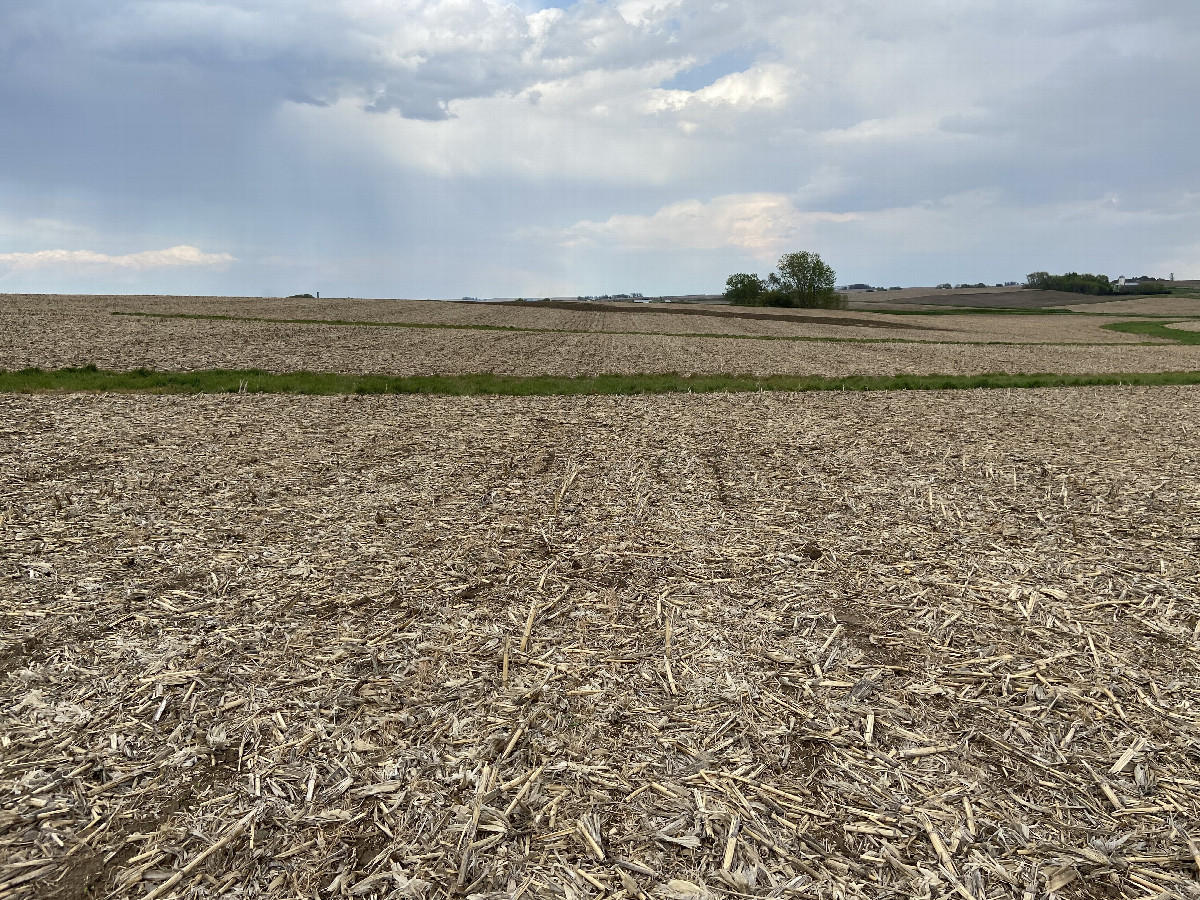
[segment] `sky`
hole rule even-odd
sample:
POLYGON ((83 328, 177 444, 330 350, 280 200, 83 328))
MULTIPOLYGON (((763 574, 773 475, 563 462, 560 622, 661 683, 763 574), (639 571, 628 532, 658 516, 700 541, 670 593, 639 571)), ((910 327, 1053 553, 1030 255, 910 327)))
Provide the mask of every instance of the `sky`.
POLYGON ((719 293, 732 272, 768 273, 785 251, 816 251, 836 270, 838 281, 902 286, 1023 280, 1030 271, 1200 277, 1200 1, 1178 0, 561 0, 41 0, 0 2, 0 292, 429 297, 719 293))

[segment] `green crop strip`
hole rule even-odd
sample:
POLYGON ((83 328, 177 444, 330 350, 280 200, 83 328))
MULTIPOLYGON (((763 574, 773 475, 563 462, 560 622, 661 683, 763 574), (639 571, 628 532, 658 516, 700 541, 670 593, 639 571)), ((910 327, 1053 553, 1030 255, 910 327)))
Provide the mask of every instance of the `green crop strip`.
MULTIPOLYGON (((1176 329, 1154 322, 1119 322, 1102 326, 1104 329, 1123 333, 1141 335, 1168 339, 1180 344, 1193 345, 1200 345, 1200 332, 1176 329)), ((1174 318, 1179 321, 1179 316, 1174 318)))
POLYGON ((1200 385, 1200 371, 1071 375, 1047 373, 1043 374, 919 375, 831 377, 783 375, 758 376, 742 374, 687 375, 677 373, 581 376, 510 376, 487 374, 423 376, 350 375, 307 371, 274 374, 260 370, 212 370, 188 372, 153 371, 141 368, 130 371, 103 370, 90 366, 52 370, 29 368, 17 371, 0 371, 0 392, 117 392, 165 394, 203 394, 400 395, 404 394, 542 396, 581 395, 620 395, 765 391, 826 391, 947 390, 1115 385, 1200 385))
MULTIPOLYGON (((113 311, 112 315, 160 319, 172 319, 352 327, 480 331, 519 333, 636 336, 652 336, 674 338, 703 338, 766 341, 873 344, 907 344, 981 346, 1114 346, 1114 342, 960 341, 941 341, 926 339, 743 334, 699 332, 677 332, 540 328, 502 325, 394 322, 319 319, 298 319, 192 314, 113 311)), ((1120 344, 1120 346, 1136 346, 1136 344, 1120 344)))

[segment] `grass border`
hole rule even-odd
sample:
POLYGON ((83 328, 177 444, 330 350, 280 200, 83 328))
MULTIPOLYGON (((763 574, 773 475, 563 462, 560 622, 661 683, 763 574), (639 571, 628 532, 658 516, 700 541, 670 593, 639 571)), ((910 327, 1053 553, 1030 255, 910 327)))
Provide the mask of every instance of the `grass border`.
MULTIPOLYGON (((1142 322, 1121 322, 1102 325, 1103 329, 1122 333, 1156 337, 1171 340, 1178 344, 1189 345, 1200 345, 1200 332, 1174 329, 1156 322, 1142 322)), ((1187 317, 1173 317, 1176 322, 1187 317)))
POLYGON ((689 375, 676 373, 606 374, 591 376, 509 376, 490 373, 424 376, 353 375, 307 371, 273 373, 262 370, 207 370, 187 372, 154 371, 143 368, 126 371, 103 370, 92 365, 51 370, 36 368, 0 372, 0 393, 97 392, 164 394, 437 395, 549 396, 620 395, 765 391, 799 391, 965 390, 1118 385, 1200 385, 1200 371, 1149 373, 1057 374, 1053 373, 953 375, 949 374, 828 377, 824 376, 727 374, 689 375))

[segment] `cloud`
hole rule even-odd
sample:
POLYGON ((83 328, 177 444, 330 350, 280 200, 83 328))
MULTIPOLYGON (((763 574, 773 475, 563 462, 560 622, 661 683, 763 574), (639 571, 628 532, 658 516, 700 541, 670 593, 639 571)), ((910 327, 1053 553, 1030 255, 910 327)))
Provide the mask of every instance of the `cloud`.
POLYGON ((598 246, 628 250, 706 250, 735 248, 762 259, 769 259, 792 246, 819 224, 851 222, 859 217, 854 213, 812 212, 799 210, 789 196, 771 193, 723 195, 709 201, 689 200, 670 204, 649 215, 616 214, 601 222, 581 221, 552 235, 564 247, 598 246))
POLYGON ((675 0, 227 0, 5 0, 0 3, 0 248, 93 247, 95 258, 54 250, 0 258, 4 270, 24 269, 23 284, 88 284, 252 292, 315 290, 375 296, 531 293, 526 278, 592 293, 609 290, 636 269, 639 290, 706 290, 721 270, 806 245, 850 261, 847 280, 997 280, 973 269, 1102 268, 1091 260, 1119 254, 1130 272, 1169 258, 1178 273, 1198 273, 1196 219, 1169 217, 1200 180, 1200 119, 1189 115, 1200 78, 1200 3, 1183 0, 986 0, 830 0, 687 3, 675 0), (152 264, 102 256, 130 246, 166 246, 179 233, 198 245, 227 248, 246 262, 152 264))
POLYGON ((684 110, 698 105, 743 107, 766 106, 781 106, 788 100, 792 82, 796 80, 795 73, 787 66, 775 63, 752 67, 744 71, 727 74, 718 78, 710 84, 692 91, 682 90, 662 90, 654 92, 656 96, 649 106, 656 110, 684 110))
POLYGON ((220 267, 236 261, 235 257, 227 253, 207 254, 195 247, 183 245, 162 250, 148 251, 116 256, 85 250, 70 250, 60 249, 25 252, 0 253, 0 265, 7 265, 13 272, 23 272, 42 269, 77 268, 142 271, 167 267, 194 266, 220 267))
POLYGON ((341 0, 235 0, 168 3, 161 0, 70 0, 49 6, 41 0, 7 0, 0 12, 0 67, 14 83, 40 93, 46 87, 103 102, 109 93, 131 93, 151 103, 173 97, 184 102, 222 96, 236 109, 268 108, 286 99, 320 106, 351 98, 363 110, 434 121, 447 118, 452 101, 523 90, 539 81, 570 76, 598 68, 622 68, 663 56, 671 35, 659 23, 671 10, 648 3, 637 14, 594 0, 527 12, 512 4, 490 0, 341 0), (140 77, 147 72, 159 76, 151 83, 140 77))
MULTIPOLYGON (((86 244, 94 241, 97 237, 90 229, 55 216, 18 217, 0 213, 0 246, 50 246, 66 244, 86 244)), ((0 206, 4 201, 0 199, 0 206)))

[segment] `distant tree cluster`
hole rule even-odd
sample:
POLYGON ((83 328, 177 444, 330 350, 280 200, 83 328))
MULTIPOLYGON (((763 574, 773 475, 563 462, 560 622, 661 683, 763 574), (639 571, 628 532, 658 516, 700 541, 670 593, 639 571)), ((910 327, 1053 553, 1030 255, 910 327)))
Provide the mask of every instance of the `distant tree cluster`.
POLYGON ((1030 274, 1024 287, 1030 289, 1049 290, 1099 296, 1119 294, 1168 294, 1172 292, 1169 282, 1147 276, 1131 279, 1124 285, 1111 281, 1107 276, 1069 272, 1063 275, 1051 275, 1046 272, 1036 272, 1030 274))
POLYGON ((1173 292, 1170 282, 1165 279, 1142 275, 1135 279, 1128 280, 1124 286, 1116 286, 1116 293, 1135 293, 1140 295, 1155 294, 1169 294, 1173 292))
POLYGON ((1043 271, 1029 274, 1024 288, 1029 289, 1057 291, 1093 295, 1107 295, 1115 293, 1115 287, 1107 276, 1070 272, 1063 275, 1052 275, 1043 271))
POLYGON ((1173 293, 1169 283, 1161 279, 1147 279, 1133 284, 1128 283, 1122 287, 1118 287, 1116 293, 1146 295, 1164 295, 1173 293))
POLYGON ((771 272, 765 280, 755 274, 737 273, 727 279, 724 298, 734 305, 749 306, 771 306, 775 307, 840 309, 847 307, 846 299, 835 290, 835 272, 815 253, 801 251, 782 255, 778 264, 778 272, 771 272))
POLYGON ((631 293, 608 294, 600 295, 578 295, 576 299, 580 301, 613 300, 620 300, 641 299, 645 296, 639 292, 633 292, 631 293))

